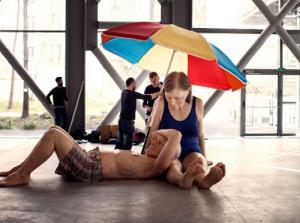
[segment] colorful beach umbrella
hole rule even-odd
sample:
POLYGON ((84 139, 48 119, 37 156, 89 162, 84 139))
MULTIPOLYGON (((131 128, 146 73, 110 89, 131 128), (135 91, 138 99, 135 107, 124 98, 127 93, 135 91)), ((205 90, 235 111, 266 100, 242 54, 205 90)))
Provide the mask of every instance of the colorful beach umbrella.
POLYGON ((141 22, 137 23, 130 23, 106 30, 101 34, 102 42, 102 46, 107 50, 125 59, 133 64, 137 64, 142 68, 151 71, 155 71, 160 74, 167 74, 173 71, 181 71, 187 74, 192 85, 198 85, 221 90, 236 90, 245 86, 247 81, 244 75, 221 50, 212 44, 208 43, 204 37, 198 33, 178 27, 172 24, 163 24, 148 22, 141 22))

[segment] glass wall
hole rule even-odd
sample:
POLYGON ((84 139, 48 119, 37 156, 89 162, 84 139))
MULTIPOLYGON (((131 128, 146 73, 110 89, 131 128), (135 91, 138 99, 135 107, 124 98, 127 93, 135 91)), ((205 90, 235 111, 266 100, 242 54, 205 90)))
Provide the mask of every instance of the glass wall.
POLYGON ((137 21, 149 21, 160 22, 160 3, 156 0, 119 0, 100 0, 98 7, 98 21, 137 21))
MULTIPOLYGON (((30 0, 26 1, 16 0, 0 1, 0 38, 6 46, 14 55, 22 66, 26 62, 28 67, 25 67, 33 80, 34 80, 45 95, 56 85, 55 77, 60 76, 65 77, 65 71, 65 1, 56 0, 50 1, 41 0, 43 1, 30 0)), ((13 70, 2 54, 0 54, 0 129, 5 128, 44 129, 53 123, 51 118, 35 96, 29 91, 29 119, 23 120, 20 119, 22 111, 23 102, 24 82, 13 70)))
MULTIPOLYGON (((213 0, 193 0, 193 27, 202 28, 231 28, 254 29, 264 29, 269 23, 265 17, 252 1, 248 0, 229 0, 225 1, 213 0)), ((290 11, 283 21, 284 29, 299 29, 299 8, 290 11)), ((267 0, 263 2, 268 6, 268 7, 275 16, 279 10, 279 0, 267 0)))
MULTIPOLYGON (((0 31, 1 39, 23 65, 24 61, 24 32, 11 32, 17 30, 29 30, 35 32, 28 32, 28 72, 46 95, 55 84, 54 80, 56 76, 65 76, 65 1, 28 0, 27 26, 24 26, 24 0, 1 0, 0 5, 0 31)), ((230 0, 226 1, 210 0, 193 0, 193 27, 208 28, 225 28, 264 29, 269 23, 251 0, 230 0)), ((119 99, 121 91, 117 86, 103 67, 91 52, 86 52, 86 125, 88 130, 96 127, 119 99)), ((248 76, 249 83, 247 89, 251 94, 247 99, 247 114, 253 114, 246 118, 248 127, 253 130, 260 128, 266 128, 272 132, 277 123, 273 119, 276 115, 276 102, 274 92, 277 87, 277 78, 248 76), (265 108, 253 108, 256 106, 265 108), (258 100, 258 104, 254 103, 258 100)), ((156 0, 100 0, 98 8, 98 21, 160 21, 160 3, 156 0)), ((208 135, 239 135, 240 101, 240 91, 234 92, 229 91, 224 94, 205 118, 205 127, 208 135)), ((19 117, 22 111, 23 89, 23 82, 16 73, 14 85, 14 105, 12 109, 7 109, 11 88, 12 69, 3 56, 0 54, 0 116, 13 115, 19 117)), ((202 34, 206 39, 217 46, 237 64, 251 46, 255 42, 259 35, 255 34, 202 34)), ((300 125, 299 117, 300 109, 299 76, 284 78, 284 110, 283 115, 284 131, 289 131, 300 125), (293 100, 289 97, 297 95, 293 100)), ((271 35, 244 69, 256 68, 261 69, 277 69, 279 65, 279 36, 271 35)), ((130 76, 136 77, 142 72, 140 68, 127 62, 122 59, 103 50, 100 46, 106 56, 124 80, 130 76)), ((283 23, 286 29, 300 29, 299 8, 291 11, 283 23)), ((284 68, 289 69, 299 69, 299 62, 284 44, 283 51, 284 68)), ((194 95, 200 97, 205 103, 215 90, 201 87, 193 87, 194 95)), ((40 114, 46 111, 31 93, 30 112, 40 114)), ((278 1, 272 0, 264 1, 275 15, 278 11, 278 1)), ((145 87, 149 84, 148 77, 137 91, 143 92, 145 87)), ((137 126, 143 128, 144 122, 137 113, 137 126)), ((164 80, 163 73, 160 80, 164 80)))
POLYGON ((262 134, 277 134, 277 95, 278 87, 277 75, 260 75, 247 76, 248 81, 251 83, 247 85, 246 92, 247 92, 246 99, 246 134, 253 134, 257 133, 262 134))
MULTIPOLYGON (((218 135, 228 136, 232 135, 239 136, 240 110, 240 91, 235 92, 227 91, 218 101, 205 118, 205 127, 209 136, 218 135)), ((233 63, 237 64, 239 61, 258 37, 256 34, 202 34, 207 40, 220 48, 226 55, 230 57, 233 63)), ((266 41, 265 43, 250 61, 245 68, 263 68, 278 67, 279 56, 278 53, 278 37, 275 35, 271 35, 266 41)), ((212 89, 198 87, 197 86, 195 94, 201 97, 205 102, 211 95, 215 91, 212 89), (202 88, 201 92, 197 93, 199 88, 202 88)), ((257 89, 256 83, 256 79, 251 79, 251 77, 247 77, 248 81, 249 81, 247 89, 251 88, 257 89)), ((247 126, 250 123, 256 122, 253 118, 247 117, 247 126)), ((263 93, 259 93, 262 100, 268 100, 268 95, 264 96, 263 93)), ((262 108, 259 113, 263 114, 262 108)), ((256 102, 254 98, 252 102, 256 102)), ((250 104, 252 99, 251 98, 249 102, 250 104)), ((276 108, 274 115, 276 115, 276 108)), ((271 83, 273 87, 274 83, 271 83)))
MULTIPOLYGON (((210 28, 244 28, 260 29, 265 28, 268 22, 264 16, 255 5, 253 1, 245 0, 229 0, 225 1, 213 0, 193 0, 193 27, 210 28)), ((277 12, 278 8, 277 1, 273 0, 265 1, 273 13, 277 12)))
MULTIPOLYGON (((87 52, 86 55, 86 120, 91 120, 86 122, 87 128, 91 129, 97 127, 103 119, 117 102, 120 98, 121 94, 121 90, 116 84, 107 72, 96 58, 91 52, 87 52)), ((100 48, 109 61, 114 67, 124 81, 124 83, 127 78, 132 77, 136 78, 143 70, 136 65, 133 65, 125 60, 109 52, 104 49, 99 45, 100 48)), ((144 128, 144 121, 136 111, 136 125, 141 128, 144 128)), ((137 91, 143 93, 146 86, 149 84, 148 76, 137 90, 137 91)), ((116 118, 113 124, 117 124, 118 117, 116 118)), ((100 40, 100 33, 99 38, 100 40)), ((138 101, 142 102, 141 100, 138 101)))
MULTIPOLYGON (((216 1, 212 0, 207 1, 193 0, 193 27, 197 28, 218 28, 265 29, 269 23, 265 17, 255 5, 253 1, 243 0, 216 1)), ((277 77, 275 73, 273 77, 260 76, 260 75, 248 77, 249 82, 247 88, 247 107, 246 128, 248 128, 248 133, 276 133, 277 129, 277 77), (261 92, 260 81, 263 81, 266 92, 261 92), (255 104, 256 100, 258 100, 258 104, 255 104)), ((247 51, 257 39, 259 35, 251 34, 203 34, 210 42, 216 45, 224 51, 232 60, 236 65, 247 51)), ((280 58, 279 49, 279 39, 278 35, 271 35, 246 66, 245 69, 278 69, 280 58)), ((295 99, 292 105, 289 101, 283 103, 283 126, 285 133, 293 128, 295 133, 295 121, 300 127, 299 119, 300 107, 299 99, 295 99)), ((300 30, 300 10, 297 8, 290 11, 283 21, 284 29, 300 30)), ((284 44, 283 51, 284 68, 289 69, 299 69, 299 62, 284 44)), ((284 90, 290 95, 299 95, 299 84, 298 77, 294 76, 294 92, 291 94, 290 82, 293 80, 284 80, 284 90)), ((209 117, 213 117, 210 129, 221 122, 214 121, 219 114, 223 114, 220 109, 214 116, 213 113, 218 110, 218 104, 222 99, 217 102, 204 121, 209 122, 209 117)), ((274 15, 279 12, 279 2, 274 0, 264 1, 274 15)), ((293 35, 295 41, 299 42, 297 35, 293 35)), ((228 117, 222 120, 229 120, 229 115, 228 117)), ((228 108, 220 106, 225 110, 228 108)), ((224 113, 230 114, 229 111, 224 113)), ((226 94, 230 95, 230 91, 226 94)))
POLYGON ((299 76, 283 76, 283 133, 289 134, 290 133, 296 133, 297 131, 297 121, 299 117, 297 117, 297 94, 299 94, 299 81, 300 73, 299 76))
POLYGON ((65 30, 65 1, 57 0, 53 0, 49 1, 45 0, 27 0, 28 3, 24 5, 26 1, 20 0, 2 0, 0 3, 0 30, 22 30, 26 29, 31 30, 65 30), (23 10, 27 5, 27 16, 28 26, 24 28, 24 17, 23 10), (19 15, 19 21, 18 18, 18 13, 19 15))

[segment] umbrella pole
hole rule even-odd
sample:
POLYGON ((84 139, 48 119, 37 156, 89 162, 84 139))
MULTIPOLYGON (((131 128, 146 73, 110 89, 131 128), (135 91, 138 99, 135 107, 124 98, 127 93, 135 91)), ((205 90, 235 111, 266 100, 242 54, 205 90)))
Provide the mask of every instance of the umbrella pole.
POLYGON ((176 50, 173 50, 169 64, 167 69, 166 76, 167 76, 171 67, 174 57, 176 50))
POLYGON ((68 131, 69 134, 70 132, 70 131, 72 127, 76 111, 77 111, 78 104, 81 94, 84 84, 84 81, 83 81, 78 95, 76 103, 72 116, 68 131))
MULTIPOLYGON (((141 152, 141 154, 144 154, 145 150, 146 143, 148 139, 150 131, 152 124, 152 122, 150 122, 149 125, 149 127, 148 127, 145 139, 141 152)), ((167 70, 166 75, 168 75, 169 71, 173 61, 176 50, 173 50, 169 64, 167 70)), ((155 111, 153 111, 151 112, 155 114, 155 111)), ((153 116, 152 118, 154 118, 153 116)))

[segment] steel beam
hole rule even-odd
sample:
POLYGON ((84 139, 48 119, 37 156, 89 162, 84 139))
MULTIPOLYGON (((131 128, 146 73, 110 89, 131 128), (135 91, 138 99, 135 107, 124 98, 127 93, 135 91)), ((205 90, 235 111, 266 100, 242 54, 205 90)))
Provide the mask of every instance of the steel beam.
POLYGON ((284 11, 280 13, 279 12, 278 16, 274 16, 270 10, 265 3, 261 0, 253 0, 256 5, 261 11, 265 16, 270 23, 271 24, 276 28, 276 31, 282 40, 298 60, 300 63, 300 50, 293 38, 288 34, 286 30, 284 30, 281 24, 282 20, 284 17, 289 11, 290 10, 295 7, 295 5, 300 1, 298 0, 290 0, 283 6, 281 11, 284 11))
MULTIPOLYGON (((243 71, 248 75, 257 75, 261 74, 266 75, 273 75, 277 73, 279 71, 276 69, 247 69, 243 71)), ((286 69, 284 70, 285 74, 283 75, 300 75, 300 69, 286 69)))
POLYGON ((218 90, 216 90, 210 97, 206 102, 204 106, 204 112, 203 116, 205 117, 207 114, 215 104, 220 98, 223 95, 224 91, 218 90))
POLYGON ((46 110, 48 111, 50 115, 54 118, 54 112, 51 108, 44 94, 37 85, 27 72, 5 45, 0 38, 0 51, 12 67, 19 75, 30 89, 41 103, 46 110))
MULTIPOLYGON (((256 53, 261 47, 269 36, 276 30, 277 26, 277 24, 281 22, 289 11, 290 10, 296 5, 299 0, 289 0, 282 8, 277 15, 276 18, 272 19, 271 22, 254 43, 248 50, 240 60, 237 65, 241 71, 242 70, 243 70, 256 53)), ((204 113, 207 114, 212 107, 214 106, 217 101, 224 93, 224 91, 216 90, 213 94, 208 100, 205 105, 205 109, 204 113)), ((262 12, 268 11, 268 9, 266 5, 260 0, 253 0, 253 1, 257 6, 260 9, 264 11, 262 12)), ((270 12, 265 12, 268 13, 270 12)))
POLYGON ((124 81, 115 69, 106 57, 102 52, 99 47, 97 47, 93 49, 92 52, 96 57, 100 63, 108 73, 110 76, 121 90, 126 88, 124 81))
MULTIPOLYGON (((100 63, 105 69, 117 85, 118 86, 120 90, 122 90, 126 88, 125 82, 111 64, 106 57, 102 52, 99 47, 92 49, 93 53, 96 57, 100 63)), ((120 99, 113 107, 98 127, 98 130, 102 125, 111 124, 115 118, 116 118, 120 111, 121 106, 120 105, 120 99)), ((137 87, 141 85, 147 76, 148 71, 142 71, 138 76, 136 79, 137 85, 137 87)), ((144 120, 145 112, 140 102, 138 102, 137 105, 137 110, 140 115, 144 120)))
POLYGON ((296 57, 300 64, 300 49, 297 45, 297 44, 291 36, 280 26, 278 26, 277 30, 278 34, 281 38, 282 40, 290 50, 295 57, 296 57))
MULTIPOLYGON (((192 32, 193 31, 200 33, 205 33, 222 34, 260 34, 262 33, 264 29, 249 29, 231 28, 192 28, 192 32)), ((300 30, 287 30, 288 33, 294 35, 300 34, 300 30)), ((277 33, 273 31, 272 34, 276 34, 277 33)))
POLYGON ((112 123, 115 118, 116 118, 120 111, 121 107, 121 100, 119 99, 115 105, 113 107, 108 113, 100 124, 97 128, 97 130, 99 130, 101 126, 106 125, 108 125, 112 123))

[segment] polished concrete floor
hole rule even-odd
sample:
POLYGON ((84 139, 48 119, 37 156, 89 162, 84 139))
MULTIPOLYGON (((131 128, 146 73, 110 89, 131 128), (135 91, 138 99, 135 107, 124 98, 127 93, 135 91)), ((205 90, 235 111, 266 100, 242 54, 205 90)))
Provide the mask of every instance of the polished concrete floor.
MULTIPOLYGON (((174 222, 182 223, 197 222, 281 222, 300 222, 300 138, 209 138, 206 142, 208 158, 216 162, 221 160, 227 164, 227 175, 222 182, 208 190, 200 190, 195 187, 190 190, 182 190, 162 180, 133 180, 105 181, 97 183, 83 183, 67 182, 53 173, 58 161, 54 156, 37 170, 33 173, 30 185, 18 188, 0 188, 0 222, 39 222, 103 222, 107 223, 114 222, 128 223, 135 222, 163 223, 174 222)), ((23 160, 38 139, 10 138, 1 137, 0 142, 0 169, 7 169, 23 160)), ((95 145, 88 144, 83 146, 88 149, 95 145)), ((113 146, 99 146, 109 150, 113 146)), ((142 147, 135 147, 136 152, 142 147)))

